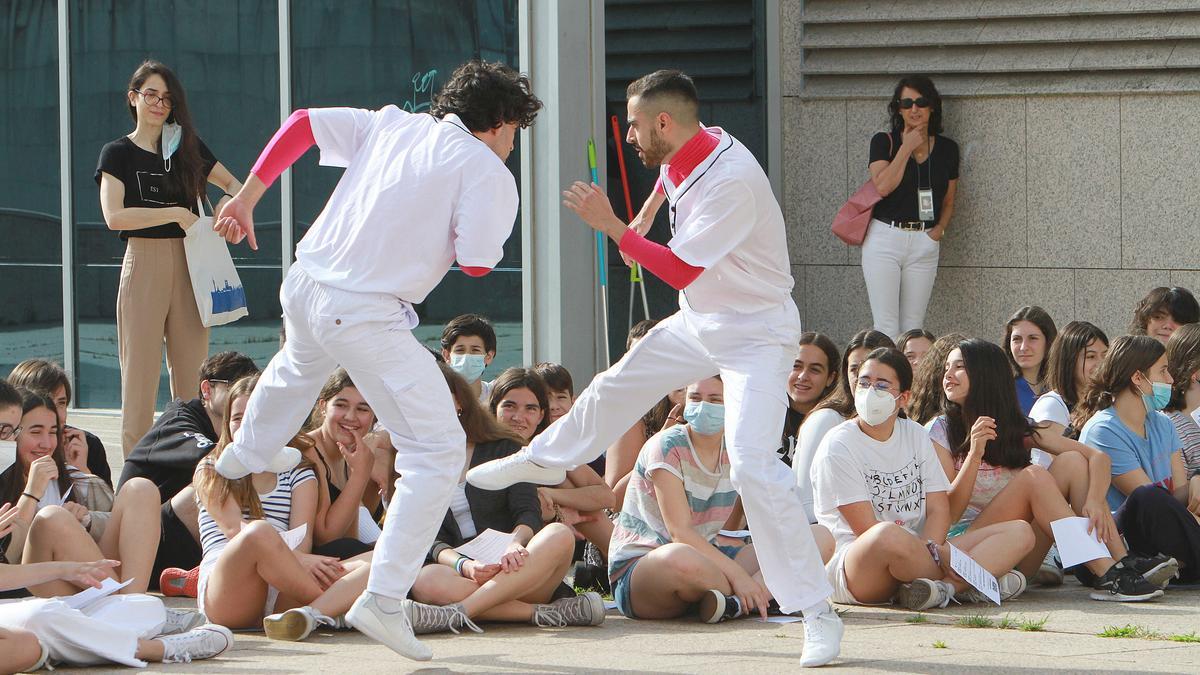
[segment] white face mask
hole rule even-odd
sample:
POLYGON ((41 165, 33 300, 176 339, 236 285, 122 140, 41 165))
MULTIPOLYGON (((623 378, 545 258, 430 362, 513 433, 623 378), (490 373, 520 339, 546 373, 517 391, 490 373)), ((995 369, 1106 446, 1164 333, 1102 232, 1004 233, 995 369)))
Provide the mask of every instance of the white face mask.
POLYGON ((854 399, 856 412, 862 421, 871 426, 876 426, 883 423, 897 410, 897 399, 890 394, 871 387, 869 388, 857 388, 854 399))
POLYGON ((177 151, 180 145, 183 133, 181 126, 176 123, 168 122, 163 124, 160 145, 162 150, 165 166, 165 168, 169 173, 171 164, 170 161, 171 156, 177 151))
POLYGON ((0 442, 0 471, 5 470, 15 462, 17 445, 16 440, 4 440, 0 442))

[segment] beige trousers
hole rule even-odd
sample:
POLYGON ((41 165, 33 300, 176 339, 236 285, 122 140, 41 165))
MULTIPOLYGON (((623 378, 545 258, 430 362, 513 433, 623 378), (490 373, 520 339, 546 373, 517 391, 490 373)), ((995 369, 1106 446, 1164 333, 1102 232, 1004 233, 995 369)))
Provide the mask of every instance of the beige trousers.
POLYGON ((196 305, 184 252, 183 239, 155 239, 132 237, 128 239, 121 274, 117 302, 117 326, 122 396, 122 448, 126 458, 153 423, 164 343, 172 397, 190 399, 198 396, 200 366, 208 356, 209 332, 203 325, 196 305))

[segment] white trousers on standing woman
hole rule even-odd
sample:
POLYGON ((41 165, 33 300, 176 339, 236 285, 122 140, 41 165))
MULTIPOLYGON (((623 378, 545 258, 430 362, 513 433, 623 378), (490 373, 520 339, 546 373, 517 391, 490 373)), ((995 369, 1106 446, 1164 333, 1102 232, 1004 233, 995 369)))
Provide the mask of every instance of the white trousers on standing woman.
POLYGON ((574 468, 597 457, 668 392, 720 373, 724 384, 725 440, 731 464, 731 479, 741 497, 754 539, 755 552, 769 590, 785 612, 805 610, 828 598, 832 590, 826 580, 820 554, 814 542, 794 475, 777 456, 787 403, 786 380, 796 353, 800 324, 797 308, 790 302, 756 314, 703 314, 683 309, 658 324, 607 371, 594 378, 565 415, 529 443, 532 460, 544 466, 574 468))
POLYGON ((926 231, 905 231, 873 219, 862 247, 862 267, 875 329, 894 339, 902 332, 923 327, 927 308, 937 274, 940 244, 929 236, 926 231))

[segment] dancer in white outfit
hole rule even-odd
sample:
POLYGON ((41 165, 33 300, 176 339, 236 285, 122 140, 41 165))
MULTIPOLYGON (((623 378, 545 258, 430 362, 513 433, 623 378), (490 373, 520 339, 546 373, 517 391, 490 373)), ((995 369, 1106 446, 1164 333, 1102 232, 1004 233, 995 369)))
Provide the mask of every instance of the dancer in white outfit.
POLYGON ((356 629, 412 659, 428 660, 432 652, 413 636, 406 597, 445 514, 465 461, 465 440, 448 387, 431 354, 411 334, 418 320, 412 305, 423 301, 456 261, 471 276, 486 274, 502 258, 502 247, 515 222, 519 200, 514 177, 504 164, 512 149, 517 129, 531 124, 542 103, 531 93, 528 80, 503 64, 473 61, 458 68, 436 98, 430 114, 410 114, 390 105, 378 111, 339 108, 296 111, 269 143, 239 194, 218 214, 216 230, 233 244, 245 239, 256 248, 251 210, 276 176, 315 143, 320 148, 322 164, 347 168, 327 204, 297 248, 297 259, 281 289, 287 341, 266 368, 249 402, 245 423, 215 466, 222 475, 234 479, 251 472, 287 470, 300 458, 294 450, 279 451, 300 427, 327 376, 339 365, 345 368, 390 435, 397 452, 395 466, 400 476, 375 553, 367 589, 346 615, 356 629))
POLYGON ((555 485, 563 480, 564 471, 592 460, 667 392, 720 373, 725 389, 725 431, 732 468, 732 480, 742 498, 766 584, 784 612, 804 611, 806 636, 801 666, 825 665, 838 655, 843 626, 827 602, 832 589, 825 579, 821 557, 811 535, 794 477, 776 455, 786 407, 786 382, 800 333, 799 315, 791 296, 792 282, 783 217, 764 172, 750 152, 725 131, 698 124, 698 100, 692 80, 678 71, 657 71, 631 84, 627 90, 630 130, 627 138, 647 166, 661 166, 661 179, 669 203, 673 237, 667 247, 650 242, 618 220, 600 186, 577 183, 563 196, 588 225, 617 241, 622 252, 679 290, 681 310, 656 326, 613 367, 593 380, 569 411, 519 453, 471 469, 466 479, 478 487, 492 490, 520 481, 555 485))

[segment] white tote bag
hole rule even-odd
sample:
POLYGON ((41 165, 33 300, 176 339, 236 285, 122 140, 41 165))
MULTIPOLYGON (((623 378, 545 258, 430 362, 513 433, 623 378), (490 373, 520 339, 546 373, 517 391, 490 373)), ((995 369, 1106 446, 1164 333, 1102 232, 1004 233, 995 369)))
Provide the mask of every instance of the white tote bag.
POLYGON ((186 231, 184 242, 185 253, 198 310, 204 326, 209 327, 228 324, 248 314, 246 295, 225 240, 213 230, 213 217, 206 214, 202 198, 198 202, 200 218, 186 231))

